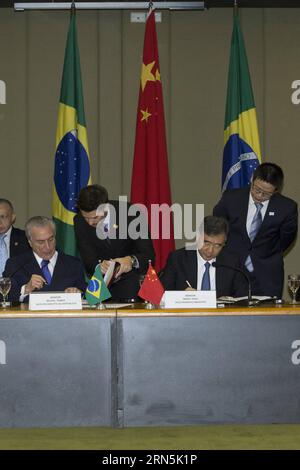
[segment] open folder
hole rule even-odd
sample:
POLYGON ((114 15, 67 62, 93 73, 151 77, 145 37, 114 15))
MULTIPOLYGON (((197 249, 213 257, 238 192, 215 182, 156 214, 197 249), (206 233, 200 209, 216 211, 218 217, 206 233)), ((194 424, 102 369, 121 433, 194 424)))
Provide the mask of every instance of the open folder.
POLYGON ((118 273, 120 266, 120 264, 119 263, 114 261, 110 261, 110 265, 104 277, 104 281, 107 287, 108 287, 113 283, 119 280, 119 278, 116 278, 116 274, 118 273))

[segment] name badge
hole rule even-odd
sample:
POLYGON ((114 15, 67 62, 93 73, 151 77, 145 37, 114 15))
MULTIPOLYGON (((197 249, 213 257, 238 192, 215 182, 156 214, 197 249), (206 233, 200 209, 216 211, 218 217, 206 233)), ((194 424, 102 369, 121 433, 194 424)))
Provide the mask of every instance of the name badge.
POLYGON ((165 296, 164 300, 165 304, 164 308, 199 308, 197 309, 206 308, 216 308, 217 305, 216 300, 216 291, 165 291, 165 296))
POLYGON ((29 309, 34 311, 38 310, 42 311, 49 310, 82 310, 81 293, 52 292, 37 292, 29 294, 29 309))

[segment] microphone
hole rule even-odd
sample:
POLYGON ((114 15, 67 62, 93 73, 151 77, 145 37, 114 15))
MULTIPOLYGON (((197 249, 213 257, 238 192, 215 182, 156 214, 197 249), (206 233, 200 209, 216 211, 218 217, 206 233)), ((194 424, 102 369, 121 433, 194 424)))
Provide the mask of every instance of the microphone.
POLYGON ((249 276, 240 268, 233 266, 216 262, 213 262, 212 265, 213 267, 218 268, 222 268, 231 269, 233 270, 241 273, 247 281, 248 287, 248 294, 247 305, 250 306, 256 305, 260 301, 252 299, 251 282, 249 276))

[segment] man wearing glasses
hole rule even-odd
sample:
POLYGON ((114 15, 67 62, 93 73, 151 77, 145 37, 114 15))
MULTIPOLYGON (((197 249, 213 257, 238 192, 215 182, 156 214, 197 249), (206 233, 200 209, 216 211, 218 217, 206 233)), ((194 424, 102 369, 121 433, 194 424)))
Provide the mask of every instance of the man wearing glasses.
POLYGON ((216 290, 217 297, 226 296, 242 296, 247 295, 247 284, 243 275, 239 271, 241 268, 238 257, 232 253, 225 253, 223 249, 226 243, 228 232, 228 223, 223 217, 207 216, 204 219, 204 235, 202 243, 192 249, 188 249, 182 248, 171 253, 168 258, 166 266, 159 277, 166 291, 167 290, 184 290, 192 288, 198 290, 216 290))
POLYGON ((246 272, 250 277, 253 294, 276 296, 281 299, 284 278, 283 257, 284 253, 290 246, 296 237, 298 224, 297 203, 291 199, 280 194, 283 184, 284 177, 282 169, 278 165, 271 163, 263 163, 257 167, 253 174, 252 183, 249 187, 225 191, 220 200, 213 210, 214 215, 221 216, 228 220, 230 229, 226 249, 233 251, 239 256, 246 272))

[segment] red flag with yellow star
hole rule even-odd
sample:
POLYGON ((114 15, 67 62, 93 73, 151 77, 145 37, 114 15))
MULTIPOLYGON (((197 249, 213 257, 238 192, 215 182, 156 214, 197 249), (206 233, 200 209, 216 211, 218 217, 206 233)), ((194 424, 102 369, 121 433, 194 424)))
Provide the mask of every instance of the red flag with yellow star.
POLYGON ((164 289, 154 269, 150 263, 147 273, 139 291, 138 296, 158 306, 164 293, 164 289))
POLYGON ((154 10, 150 11, 146 23, 144 42, 143 59, 137 116, 136 133, 131 188, 131 203, 143 203, 148 208, 148 219, 151 236, 154 246, 156 257, 155 267, 157 271, 161 270, 165 265, 169 252, 175 250, 174 238, 173 219, 170 213, 171 200, 166 139, 162 88, 160 72, 157 41, 154 10), (164 203, 163 212, 157 209, 164 203), (151 207, 153 207, 153 212, 151 217, 151 207))

